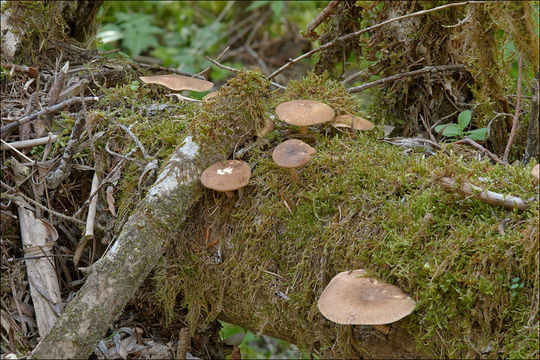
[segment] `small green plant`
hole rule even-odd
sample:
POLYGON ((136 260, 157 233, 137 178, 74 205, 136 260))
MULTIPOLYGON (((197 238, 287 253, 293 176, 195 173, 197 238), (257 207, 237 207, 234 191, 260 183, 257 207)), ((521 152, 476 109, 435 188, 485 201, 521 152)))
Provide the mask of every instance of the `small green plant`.
POLYGON ((465 131, 465 128, 469 125, 472 115, 470 110, 464 110, 459 114, 458 119, 458 123, 452 123, 443 125, 439 125, 435 127, 435 131, 447 137, 460 138, 467 136, 473 140, 485 140, 487 137, 487 128, 481 128, 468 131, 465 131))
POLYGON ((524 287, 524 283, 522 282, 520 282, 520 278, 518 277, 516 277, 512 279, 512 284, 511 282, 510 288, 512 291, 511 296, 514 297, 517 295, 520 290, 524 287))

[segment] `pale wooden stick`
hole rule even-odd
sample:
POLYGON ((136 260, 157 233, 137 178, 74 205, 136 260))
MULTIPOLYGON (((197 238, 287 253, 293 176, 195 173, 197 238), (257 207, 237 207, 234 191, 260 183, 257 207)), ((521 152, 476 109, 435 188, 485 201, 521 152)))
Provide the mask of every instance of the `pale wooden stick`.
MULTIPOLYGON (((84 237, 91 240, 94 236, 94 224, 96 212, 97 200, 97 196, 94 196, 90 202, 88 209, 88 213, 86 223, 86 229, 84 237)), ((99 184, 99 180, 96 172, 94 172, 91 188, 91 194, 95 194, 98 190, 99 184)))
POLYGON ((12 142, 7 144, 10 146, 2 144, 1 146, 1 150, 5 150, 25 148, 42 145, 47 144, 49 141, 54 142, 58 139, 58 135, 51 134, 48 136, 29 140, 17 141, 12 142))
POLYGON ((467 196, 470 196, 479 200, 493 205, 502 206, 511 209, 517 208, 519 210, 525 210, 528 206, 521 198, 509 195, 504 195, 494 192, 485 190, 479 187, 466 182, 459 184, 455 178, 447 177, 443 177, 434 181, 447 190, 456 191, 467 196))
MULTIPOLYGON (((25 260, 32 299, 34 307, 39 334, 42 339, 47 335, 57 319, 62 314, 62 303, 60 290, 54 264, 48 257, 43 258, 25 260)), ((20 203, 18 209, 20 224, 22 241, 25 255, 30 255, 43 254, 47 256, 52 255, 52 246, 58 237, 58 235, 54 227, 42 219, 36 219, 33 212, 24 208, 20 203)))

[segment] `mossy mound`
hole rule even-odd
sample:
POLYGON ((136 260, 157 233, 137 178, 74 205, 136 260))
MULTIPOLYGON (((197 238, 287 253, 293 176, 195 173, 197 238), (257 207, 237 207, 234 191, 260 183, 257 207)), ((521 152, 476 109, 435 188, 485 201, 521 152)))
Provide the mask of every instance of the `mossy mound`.
POLYGON ((404 153, 403 149, 383 143, 364 133, 340 133, 334 136, 316 135, 313 146, 318 150, 311 162, 299 174, 300 184, 292 184, 288 175, 273 163, 268 148, 254 151, 248 161, 253 169, 252 179, 237 204, 222 195, 206 191, 204 197, 170 246, 169 253, 157 275, 157 296, 171 321, 177 306, 187 307, 189 325, 223 316, 253 329, 294 340, 301 348, 318 351, 323 357, 353 356, 351 328, 333 324, 323 318, 316 306, 317 298, 332 277, 342 271, 362 268, 385 281, 399 286, 418 301, 416 311, 398 323, 416 338, 416 347, 430 357, 538 357, 538 325, 537 311, 539 282, 538 253, 538 202, 534 201, 527 211, 519 212, 497 207, 445 191, 432 182, 440 175, 455 176, 491 190, 528 199, 537 196, 529 174, 531 166, 506 168, 463 155, 466 151, 448 146, 436 156, 426 157, 420 153, 404 153), (175 303, 179 293, 182 303, 175 303))

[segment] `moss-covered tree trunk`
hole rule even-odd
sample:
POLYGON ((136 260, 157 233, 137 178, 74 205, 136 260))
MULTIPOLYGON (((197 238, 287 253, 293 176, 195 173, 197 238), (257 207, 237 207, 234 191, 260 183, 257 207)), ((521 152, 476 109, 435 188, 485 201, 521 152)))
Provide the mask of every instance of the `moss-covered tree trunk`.
POLYGON ((14 62, 18 64, 42 67, 51 65, 61 53, 66 51, 77 52, 87 47, 87 42, 91 40, 96 30, 95 18, 99 7, 103 4, 103 0, 95 1, 49 1, 41 0, 39 1, 7 1, 2 3, 1 13, 2 31, 2 61, 14 62))

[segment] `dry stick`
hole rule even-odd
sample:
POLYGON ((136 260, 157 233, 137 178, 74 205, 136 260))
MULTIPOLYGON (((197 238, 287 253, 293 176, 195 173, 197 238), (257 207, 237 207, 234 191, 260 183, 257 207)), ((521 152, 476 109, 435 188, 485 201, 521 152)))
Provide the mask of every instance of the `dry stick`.
POLYGON ((505 166, 509 166, 509 164, 499 158, 493 153, 486 149, 484 147, 468 137, 466 137, 462 140, 457 141, 454 143, 459 144, 467 144, 472 146, 478 150, 482 151, 483 152, 495 162, 497 162, 505 166))
POLYGON ((22 124, 26 123, 39 117, 50 113, 54 113, 59 111, 68 106, 81 103, 82 101, 87 102, 97 101, 100 99, 97 97, 86 97, 82 99, 78 97, 76 97, 51 106, 47 107, 40 111, 30 115, 24 117, 5 126, 0 129, 1 134, 1 138, 5 139, 16 127, 22 124))
POLYGON ((479 187, 466 182, 459 183, 455 178, 447 177, 442 177, 434 181, 447 190, 456 191, 467 196, 470 196, 479 200, 493 205, 502 206, 511 209, 517 208, 519 210, 525 210, 528 206, 521 198, 509 195, 504 195, 494 192, 485 190, 479 187))
MULTIPOLYGON (((48 106, 54 105, 58 100, 60 94, 63 88, 65 83, 66 75, 69 69, 69 60, 65 64, 56 75, 54 82, 49 92, 48 106)), ((48 114, 45 117, 45 123, 47 127, 51 125, 52 114, 48 114)))
POLYGON ((187 353, 189 349, 189 345, 190 339, 189 329, 186 327, 180 329, 176 355, 177 360, 178 359, 186 359, 187 353))
POLYGON ((43 205, 39 203, 22 193, 17 191, 15 188, 11 187, 0 180, 0 186, 1 186, 17 194, 17 195, 2 194, 2 197, 10 198, 15 200, 19 197, 23 198, 26 201, 37 207, 54 215, 59 218, 76 223, 81 225, 85 225, 85 222, 72 217, 67 216, 63 214, 50 209, 43 205))
POLYGON ((38 70, 36 68, 23 65, 12 64, 6 63, 1 63, 1 66, 8 69, 14 69, 14 71, 22 72, 26 73, 31 77, 36 78, 38 74, 38 70))
MULTIPOLYGON (((240 70, 221 64, 215 60, 207 56, 206 59, 208 60, 217 66, 223 69, 236 73, 238 73, 240 70)), ((286 89, 287 88, 275 82, 271 82, 272 85, 278 88, 282 89, 286 89)))
POLYGON ((441 10, 447 8, 471 4, 478 4, 485 3, 485 1, 464 1, 466 2, 452 3, 434 8, 413 13, 401 16, 384 21, 380 23, 346 35, 339 37, 294 59, 292 59, 287 63, 272 73, 268 79, 272 79, 288 67, 318 52, 333 46, 342 41, 350 40, 362 34, 377 28, 393 22, 416 16, 423 15, 441 10))
MULTIPOLYGON (((354 93, 361 92, 365 90, 382 84, 388 82, 396 80, 405 77, 417 75, 430 72, 433 73, 447 71, 457 70, 461 69, 465 69, 465 65, 461 64, 454 65, 428 66, 421 69, 394 75, 355 87, 349 88, 348 91, 350 93, 354 93)), ((362 73, 359 72, 352 75, 348 78, 342 82, 345 83, 356 77, 356 75, 362 73)))
MULTIPOLYGON (((89 205, 88 209, 88 213, 86 221, 86 228, 84 237, 90 239, 94 237, 94 224, 96 212, 97 202, 97 196, 94 196, 89 205)), ((99 180, 97 175, 97 171, 95 171, 93 177, 90 194, 98 193, 97 192, 99 180)))
POLYGON ((101 188, 108 182, 111 176, 113 176, 117 169, 118 168, 122 166, 127 159, 123 158, 122 158, 109 173, 103 180, 99 186, 98 186, 96 191, 91 193, 89 197, 81 207, 77 210, 73 216, 75 218, 77 217, 96 195, 101 188))
POLYGON ((518 69, 517 92, 517 99, 514 117, 512 126, 508 141, 503 156, 503 161, 508 162, 508 158, 510 150, 516 131, 518 123, 520 109, 521 91, 522 67, 523 53, 521 53, 519 58, 518 65, 518 69))
POLYGON ((328 4, 316 17, 315 19, 310 22, 307 26, 305 36, 312 38, 316 38, 314 31, 329 15, 333 13, 340 1, 338 0, 331 0, 328 4))
POLYGON ((51 134, 48 136, 30 140, 17 141, 9 143, 6 143, 6 145, 1 145, 0 149, 3 150, 16 149, 25 148, 47 144, 49 141, 54 142, 58 139, 58 135, 51 134))

